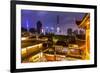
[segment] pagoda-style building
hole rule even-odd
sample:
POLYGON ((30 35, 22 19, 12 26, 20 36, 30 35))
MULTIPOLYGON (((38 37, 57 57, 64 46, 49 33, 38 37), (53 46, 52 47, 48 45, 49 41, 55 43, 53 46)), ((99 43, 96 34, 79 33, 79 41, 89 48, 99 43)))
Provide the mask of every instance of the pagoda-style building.
POLYGON ((84 50, 85 56, 84 54, 84 59, 88 59, 86 60, 90 59, 90 14, 88 13, 87 12, 81 21, 79 20, 80 21, 76 20, 77 27, 78 26, 80 28, 85 29, 86 41, 86 42, 85 45, 86 43, 84 50))

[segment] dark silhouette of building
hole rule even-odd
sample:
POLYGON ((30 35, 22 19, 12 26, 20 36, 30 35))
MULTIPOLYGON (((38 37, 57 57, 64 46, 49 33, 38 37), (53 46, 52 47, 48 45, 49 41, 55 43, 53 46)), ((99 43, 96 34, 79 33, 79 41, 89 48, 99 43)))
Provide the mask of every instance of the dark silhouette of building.
POLYGON ((72 28, 68 28, 67 30, 67 34, 68 36, 72 36, 72 28))
POLYGON ((78 30, 74 30, 73 33, 74 35, 78 35, 78 30))
POLYGON ((84 35, 86 33, 82 30, 80 30, 79 33, 80 35, 84 35))
POLYGON ((42 25, 41 21, 38 21, 37 24, 37 32, 39 35, 42 31, 42 25))

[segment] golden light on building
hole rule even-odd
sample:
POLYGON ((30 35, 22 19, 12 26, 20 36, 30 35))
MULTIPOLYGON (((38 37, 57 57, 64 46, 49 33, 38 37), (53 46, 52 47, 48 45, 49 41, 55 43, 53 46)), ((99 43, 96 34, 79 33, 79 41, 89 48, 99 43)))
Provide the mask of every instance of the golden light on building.
POLYGON ((83 21, 76 21, 76 25, 77 24, 79 28, 85 29, 86 41, 86 47, 84 49, 84 54, 85 52, 84 59, 85 59, 89 60, 90 58, 90 14, 88 13, 86 13, 82 20, 83 21))
MULTIPOLYGON (((32 54, 33 53, 37 51, 40 51, 42 48, 42 43, 39 44, 27 47, 21 49, 21 57, 23 58, 27 58, 27 56, 32 54)), ((32 56, 31 60, 33 58, 32 56)))

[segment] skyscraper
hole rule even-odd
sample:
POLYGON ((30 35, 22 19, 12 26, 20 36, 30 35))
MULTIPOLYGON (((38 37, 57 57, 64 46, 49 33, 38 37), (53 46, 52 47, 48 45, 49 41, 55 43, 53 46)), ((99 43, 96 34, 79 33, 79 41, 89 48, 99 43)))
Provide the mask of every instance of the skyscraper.
POLYGON ((72 36, 72 28, 68 28, 67 31, 67 35, 72 36))
POLYGON ((60 34, 60 30, 59 23, 59 15, 57 15, 57 19, 56 30, 56 34, 60 34))
POLYGON ((39 35, 42 31, 42 25, 41 21, 38 21, 37 24, 37 31, 39 35))

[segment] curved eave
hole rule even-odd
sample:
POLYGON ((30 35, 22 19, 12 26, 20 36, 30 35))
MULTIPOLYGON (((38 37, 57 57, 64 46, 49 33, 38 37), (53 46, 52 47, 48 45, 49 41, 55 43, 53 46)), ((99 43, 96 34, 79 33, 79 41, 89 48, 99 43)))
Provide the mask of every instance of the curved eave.
POLYGON ((85 24, 88 19, 90 16, 89 12, 87 15, 86 13, 86 15, 83 19, 79 26, 80 28, 83 27, 81 28, 86 28, 86 24, 85 24))

